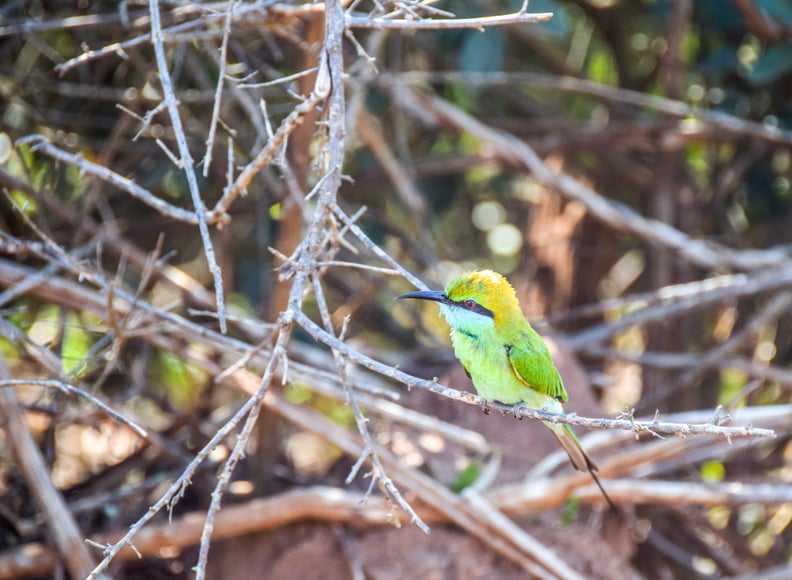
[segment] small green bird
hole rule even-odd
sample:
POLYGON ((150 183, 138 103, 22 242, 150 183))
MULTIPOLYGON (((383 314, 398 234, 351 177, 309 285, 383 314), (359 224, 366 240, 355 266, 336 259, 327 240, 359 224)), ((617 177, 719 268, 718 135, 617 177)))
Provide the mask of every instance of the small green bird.
MULTIPOLYGON (((440 304, 441 313, 451 328, 451 338, 455 353, 480 396, 487 401, 496 401, 511 405, 524 404, 529 408, 546 410, 555 413, 563 413, 562 403, 568 401, 568 395, 545 342, 524 317, 513 287, 501 274, 488 270, 464 273, 450 282, 444 291, 421 291, 404 294, 397 297, 435 301, 440 304)), ((544 422, 561 444, 576 470, 589 472, 612 509, 616 508, 595 474, 597 467, 585 451, 569 425, 544 422)))

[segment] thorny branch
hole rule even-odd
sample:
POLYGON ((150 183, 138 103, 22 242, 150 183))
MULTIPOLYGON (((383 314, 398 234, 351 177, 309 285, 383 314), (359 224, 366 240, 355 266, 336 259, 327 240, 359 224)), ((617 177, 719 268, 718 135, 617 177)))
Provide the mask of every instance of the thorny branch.
POLYGON ((180 167, 186 176, 196 215, 209 271, 213 275, 219 327, 224 334, 227 328, 222 273, 215 256, 214 246, 210 237, 205 211, 205 207, 198 184, 193 161, 187 142, 183 127, 176 97, 172 83, 162 38, 159 0, 149 0, 151 19, 152 41, 154 47, 161 85, 164 93, 163 97, 169 113, 180 156, 180 167))
POLYGON ((302 312, 295 315, 295 321, 316 340, 341 352, 351 360, 366 368, 402 383, 409 388, 422 388, 453 400, 481 407, 485 405, 506 415, 529 418, 554 423, 564 423, 592 429, 617 429, 631 431, 637 434, 648 433, 657 436, 661 434, 670 434, 682 436, 693 435, 719 435, 727 438, 744 437, 776 437, 775 432, 770 429, 757 428, 749 425, 741 426, 724 426, 720 424, 726 417, 718 417, 717 421, 704 424, 694 424, 663 422, 656 418, 650 421, 642 421, 631 418, 620 419, 586 418, 572 414, 560 415, 545 411, 527 408, 522 405, 512 406, 494 402, 487 402, 479 396, 468 392, 459 391, 440 384, 436 380, 430 381, 419 379, 393 367, 379 362, 356 351, 322 329, 302 312))
MULTIPOLYGON (((83 53, 55 67, 62 75, 83 64, 152 43, 163 94, 161 104, 140 119, 145 129, 156 112, 167 109, 179 153, 167 152, 185 175, 194 210, 174 206, 123 174, 67 151, 40 134, 16 141, 123 191, 171 220, 197 226, 214 285, 219 334, 139 295, 152 274, 195 299, 201 284, 159 260, 148 260, 138 293, 125 291, 121 267, 116 281, 110 282, 101 265, 87 262, 85 252, 67 251, 27 216, 23 217, 42 243, 18 240, 3 231, 0 251, 33 258, 47 264, 39 270, 0 260, 1 304, 28 295, 101 318, 111 337, 96 348, 108 361, 97 388, 119 361, 126 339, 135 336, 155 347, 199 363, 219 383, 246 382, 246 400, 211 436, 154 504, 120 537, 107 541, 102 560, 88 578, 97 578, 159 512, 175 505, 211 451, 238 433, 218 476, 201 532, 196 577, 205 577, 210 543, 223 522, 221 504, 235 468, 243 457, 262 405, 267 405, 296 425, 317 431, 356 459, 350 479, 367 463, 385 499, 361 496, 370 502, 364 513, 395 524, 406 519, 428 531, 427 522, 451 521, 533 574, 576 577, 573 570, 504 515, 560 504, 574 490, 589 502, 595 497, 580 475, 538 478, 508 494, 470 492, 462 498, 428 475, 399 463, 386 448, 377 445, 370 431, 370 418, 378 413, 425 431, 434 432, 483 456, 493 451, 483 436, 384 400, 400 396, 380 386, 375 375, 467 404, 482 406, 481 397, 406 373, 364 354, 335 331, 323 276, 338 268, 354 268, 376 276, 401 276, 416 287, 426 288, 422 281, 369 237, 357 222, 364 208, 350 216, 337 200, 347 153, 346 131, 355 122, 409 207, 422 208, 414 182, 404 178, 405 166, 376 129, 368 112, 356 112, 374 75, 374 61, 352 35, 354 28, 401 31, 502 26, 547 20, 551 14, 527 14, 527 2, 514 14, 462 19, 431 6, 431 2, 378 3, 371 15, 355 12, 358 2, 292 5, 263 1, 240 4, 232 0, 200 5, 165 5, 149 0, 149 10, 120 15, 95 15, 42 23, 12 22, 0 27, 0 36, 122 23, 141 35, 83 53), (322 111, 320 156, 314 173, 321 176, 304 199, 307 222, 301 243, 278 269, 282 279, 291 283, 288 304, 263 341, 245 326, 253 319, 226 316, 222 274, 208 226, 231 224, 230 212, 257 177, 273 166, 288 169, 281 161, 288 138, 311 112, 322 111), (253 17, 290 21, 323 14, 325 26, 314 91, 300 97, 272 131, 264 93, 259 93, 264 116, 255 123, 267 128, 235 179, 233 129, 224 127, 223 107, 235 101, 249 114, 256 103, 225 92, 237 29, 253 17), (228 183, 212 209, 207 209, 190 150, 188 98, 178 92, 166 46, 189 40, 210 43, 221 37, 211 119, 205 141, 204 177, 209 176, 216 134, 228 128, 228 183), (269 385, 276 379, 301 381, 351 407, 360 439, 323 417, 269 393, 269 385), (353 80, 360 83, 354 108, 346 104, 345 81, 356 73, 344 67, 342 40, 346 33, 369 66, 353 80), (309 353, 291 338, 297 326, 332 352, 309 353), (322 326, 306 314, 305 299, 312 293, 322 326), (368 255, 355 261, 337 258, 341 247, 356 253, 362 248, 368 255), (226 321, 234 322, 246 338, 225 337, 226 321), (420 502, 414 507, 399 490, 408 488, 420 502), (219 364, 222 355, 237 358, 232 365, 219 364), (248 366, 258 369, 260 378, 243 369, 248 366)), ((628 306, 636 312, 586 329, 570 339, 583 351, 602 352, 607 341, 618 331, 715 302, 791 287, 792 271, 786 265, 789 249, 737 250, 693 237, 667 224, 647 219, 544 162, 528 145, 505 131, 494 129, 440 98, 399 86, 397 81, 432 81, 435 77, 411 73, 379 80, 415 118, 467 132, 490 146, 495 155, 532 173, 541 183, 585 205, 591 213, 613 228, 673 250, 694 264, 714 270, 729 268, 750 271, 613 300, 569 315, 593 316, 628 306)), ((489 403, 488 407, 512 416, 593 429, 651 434, 653 443, 666 445, 645 461, 678 460, 681 446, 667 445, 661 435, 713 435, 725 449, 734 438, 771 438, 788 432, 789 425, 773 415, 777 430, 737 424, 719 408, 710 417, 673 420, 635 419, 630 412, 615 419, 595 418, 489 403)), ((479 83, 530 82, 657 110, 678 117, 696 116, 697 120, 732 134, 789 144, 790 134, 725 115, 692 109, 685 104, 579 80, 514 75, 464 76, 479 83)), ((679 484, 627 478, 609 481, 608 490, 618 502, 665 501, 681 497, 692 503, 789 500, 786 490, 679 484)), ((706 355, 686 361, 689 382, 755 336, 764 325, 778 318, 790 303, 786 289, 741 332, 706 355)), ((97 396, 60 378, 0 380, 0 387, 36 385, 79 395, 156 445, 160 434, 145 430, 97 396)), ((3 320, 4 336, 28 349, 27 355, 53 376, 60 376, 63 361, 3 320)), ((629 473, 640 462, 626 452, 613 454, 602 465, 605 474, 629 473)), ((110 240, 115 248, 125 246, 107 230, 80 223, 92 238, 91 251, 110 240)), ((280 87, 307 73, 296 73, 260 83, 246 82, 234 87, 261 91, 280 87)), ((769 418, 752 409, 748 416, 758 423, 769 418)), ((83 216, 61 212, 76 226, 83 216)), ((789 410, 761 408, 787 417, 789 410)), ((720 447, 711 443, 699 458, 720 447)), ((784 369, 767 367, 763 377, 784 369)))

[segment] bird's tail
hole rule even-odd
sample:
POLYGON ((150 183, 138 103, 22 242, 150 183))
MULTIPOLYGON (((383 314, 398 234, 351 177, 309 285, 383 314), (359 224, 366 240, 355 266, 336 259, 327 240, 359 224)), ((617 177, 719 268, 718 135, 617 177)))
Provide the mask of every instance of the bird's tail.
POLYGON ((579 471, 588 472, 600 490, 612 510, 619 512, 614 503, 604 489, 596 473, 598 469, 596 465, 583 448, 579 440, 572 429, 568 424, 557 424, 550 427, 561 445, 568 455, 574 467, 579 471))

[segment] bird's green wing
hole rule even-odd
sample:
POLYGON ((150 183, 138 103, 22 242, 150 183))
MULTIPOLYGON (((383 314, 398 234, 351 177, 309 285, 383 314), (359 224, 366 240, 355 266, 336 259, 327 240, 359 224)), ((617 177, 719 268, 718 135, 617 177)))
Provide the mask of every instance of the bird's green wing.
POLYGON ((556 368, 544 343, 536 345, 526 342, 525 344, 515 345, 507 345, 506 349, 509 361, 515 373, 528 387, 552 397, 562 402, 566 402, 568 398, 563 382, 556 368))

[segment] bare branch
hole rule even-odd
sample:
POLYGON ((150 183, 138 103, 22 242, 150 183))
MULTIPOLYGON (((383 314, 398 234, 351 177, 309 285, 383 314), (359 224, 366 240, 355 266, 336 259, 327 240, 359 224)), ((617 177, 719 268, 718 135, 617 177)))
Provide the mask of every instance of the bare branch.
POLYGON ((312 93, 306 100, 299 103, 282 122, 273 136, 256 156, 241 172, 232 185, 228 186, 210 214, 210 219, 213 221, 225 214, 232 203, 239 195, 243 194, 255 176, 268 164, 273 160, 288 137, 303 121, 306 115, 313 111, 324 98, 312 93))
MULTIPOLYGON (((49 467, 35 441, 13 390, 9 389, 0 389, 0 410, 5 420, 6 439, 16 458, 29 490, 44 518, 48 529, 69 574, 76 578, 84 576, 94 565, 93 559, 86 547, 81 541, 82 535, 73 514, 69 510, 62 495, 54 486, 49 475, 49 467)), ((9 376, 4 357, 0 357, 0 380, 7 381, 9 376)))
POLYGON ((122 413, 116 411, 108 404, 104 402, 96 396, 79 387, 71 385, 63 381, 43 379, 4 379, 0 381, 0 388, 4 387, 21 386, 36 386, 57 389, 68 394, 75 394, 85 399, 106 413, 115 420, 127 426, 142 438, 147 439, 149 434, 145 430, 130 419, 126 418, 122 413))
POLYGON ((726 267, 751 271, 779 266, 787 260, 790 252, 788 248, 780 247, 763 250, 734 250, 713 242, 693 238, 664 222, 644 217, 628 206, 606 198, 570 175, 547 164, 526 143, 507 132, 489 127, 450 103, 436 96, 419 93, 411 89, 393 86, 391 90, 395 97, 419 119, 427 121, 430 116, 436 122, 442 122, 472 134, 492 147, 497 155, 530 171, 537 181, 567 197, 581 202, 598 219, 619 231, 630 232, 649 242, 669 249, 695 264, 713 269, 726 267))
POLYGON ((429 18, 421 19, 395 19, 373 18, 360 14, 354 14, 346 16, 346 25, 350 28, 363 28, 383 30, 427 30, 474 29, 483 30, 490 27, 509 26, 519 24, 543 22, 549 20, 553 17, 553 13, 526 13, 521 11, 511 14, 472 18, 434 19, 429 18))
POLYGON ((203 173, 204 177, 208 176, 212 158, 215 134, 220 115, 223 89, 226 77, 227 56, 228 42, 231 31, 231 26, 235 4, 235 0, 228 0, 228 5, 226 11, 226 15, 220 52, 218 77, 211 120, 207 139, 206 140, 206 151, 203 162, 203 173))
POLYGON ((158 198, 132 180, 122 176, 105 167, 84 159, 81 155, 68 153, 49 143, 43 135, 32 135, 19 140, 18 144, 29 144, 34 151, 40 151, 54 158, 79 168, 81 172, 96 177, 113 185, 126 192, 164 215, 173 219, 192 224, 198 224, 198 219, 195 213, 191 212, 170 204, 158 198))
POLYGON ((690 121, 682 128, 690 133, 697 125, 705 124, 739 137, 743 136, 778 145, 792 145, 792 131, 735 116, 718 110, 712 110, 694 106, 682 101, 605 84, 587 79, 518 71, 490 72, 426 71, 406 71, 408 72, 382 74, 376 81, 381 84, 418 84, 444 82, 462 82, 472 85, 509 85, 521 84, 593 96, 612 102, 623 103, 656 111, 690 121))
POLYGON ((163 97, 168 109, 179 151, 183 171, 186 177, 193 202, 206 258, 209 270, 213 276, 219 327, 222 333, 226 334, 227 326, 225 315, 225 303, 223 287, 222 271, 217 263, 214 250, 207 223, 206 210, 198 186, 193 161, 182 125, 177 103, 168 68, 162 37, 159 9, 159 0, 149 0, 151 16, 152 43, 154 47, 163 93, 163 97))

